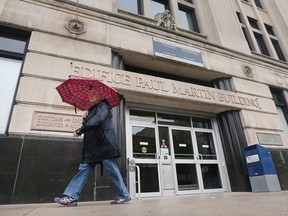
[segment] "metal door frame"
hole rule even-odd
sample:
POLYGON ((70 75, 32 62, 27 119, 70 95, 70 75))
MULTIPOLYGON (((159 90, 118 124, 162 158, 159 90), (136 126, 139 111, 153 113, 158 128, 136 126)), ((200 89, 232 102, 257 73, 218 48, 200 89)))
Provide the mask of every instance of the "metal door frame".
MULTIPOLYGON (((171 143, 171 153, 173 152, 172 160, 174 173, 175 191, 176 195, 187 194, 215 192, 222 192, 227 190, 226 187, 226 180, 224 177, 221 159, 222 157, 220 153, 219 145, 217 141, 217 138, 215 134, 215 128, 211 129, 192 128, 173 126, 169 126, 169 130, 171 143), (176 164, 195 164, 197 173, 197 178, 199 186, 199 190, 195 190, 179 191, 179 188, 177 182, 176 164), (194 159, 175 159, 174 148, 174 143, 172 134, 172 130, 177 130, 190 131, 191 135, 193 151, 194 155, 194 159), (204 132, 211 133, 212 135, 213 140, 217 158, 216 160, 205 160, 201 159, 201 155, 199 152, 197 144, 196 136, 196 132, 204 132), (201 164, 216 164, 218 165, 219 173, 222 185, 222 188, 214 189, 204 189, 204 187, 201 169, 201 164)), ((211 121, 213 121, 212 118, 211 121)))
MULTIPOLYGON (((130 134, 129 142, 127 138, 127 140, 129 144, 129 150, 127 146, 127 149, 129 152, 129 155, 127 151, 127 154, 128 158, 134 158, 135 160, 135 164, 137 167, 137 164, 156 164, 157 166, 158 176, 159 192, 152 192, 142 193, 141 191, 141 197, 148 197, 161 196, 162 194, 162 187, 160 167, 160 162, 158 158, 157 159, 157 154, 159 151, 159 142, 157 138, 158 138, 158 130, 157 125, 145 124, 138 122, 139 123, 135 122, 131 123, 129 120, 129 124, 127 124, 129 128, 129 136, 130 134), (155 135, 156 151, 155 156, 153 159, 151 158, 146 159, 142 158, 133 157, 133 150, 132 131, 132 127, 134 126, 145 127, 149 128, 153 128, 155 131, 155 135)), ((130 178, 129 181, 136 181, 134 180, 130 178)), ((137 195, 135 196, 140 197, 138 193, 135 194, 137 195)), ((141 176, 141 171, 140 174, 141 176)))
MULTIPOLYGON (((189 127, 185 127, 166 125, 150 124, 146 124, 142 122, 130 122, 130 116, 129 112, 130 108, 126 108, 126 122, 129 122, 126 124, 127 146, 127 154, 128 160, 133 158, 132 126, 141 126, 145 127, 154 128, 155 131, 156 153, 160 152, 159 133, 158 128, 159 126, 168 127, 169 132, 170 144, 170 153, 172 162, 174 182, 175 186, 175 195, 179 195, 199 193, 222 192, 226 191, 230 191, 230 188, 228 176, 226 168, 225 160, 217 123, 215 118, 211 117, 205 117, 210 119, 212 124, 212 129, 205 129, 189 127), (172 137, 172 129, 185 130, 191 132, 192 143, 195 154, 195 148, 198 151, 195 132, 199 131, 204 132, 208 132, 212 133, 217 159, 216 161, 208 160, 181 160, 181 163, 188 163, 195 164, 196 166, 198 182, 199 182, 199 190, 194 190, 180 191, 178 190, 176 169, 176 165, 178 158, 175 162, 174 149, 174 145, 172 137), (218 164, 219 172, 222 184, 222 188, 216 189, 204 189, 202 174, 200 164, 218 164)), ((163 181, 161 171, 161 163, 159 157, 158 159, 156 154, 154 159, 140 159, 135 158, 136 165, 140 163, 157 164, 159 184, 159 192, 147 193, 141 193, 141 197, 163 196, 163 181)), ((134 180, 129 176, 130 187, 135 184, 135 178, 134 180)), ((138 108, 132 108, 139 111, 144 109, 138 108)), ((194 115, 189 114, 190 118, 194 115)), ((156 113, 160 111, 151 111, 156 113)))

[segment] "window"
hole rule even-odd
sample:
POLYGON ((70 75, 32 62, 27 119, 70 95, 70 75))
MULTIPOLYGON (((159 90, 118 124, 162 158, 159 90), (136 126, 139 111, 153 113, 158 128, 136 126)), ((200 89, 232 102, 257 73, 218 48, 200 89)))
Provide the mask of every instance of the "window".
POLYGON ((140 158, 155 158, 156 148, 156 140, 155 129, 150 127, 142 126, 133 126, 132 128, 132 132, 133 152, 133 157, 140 158), (143 146, 145 149, 145 151, 143 151, 143 146))
POLYGON ((27 45, 30 34, 26 32, 20 31, 13 29, 0 26, 0 63, 1 67, 0 74, 1 77, 0 82, 0 105, 1 109, 0 116, 0 134, 8 134, 8 127, 10 119, 11 112, 13 107, 14 99, 17 87, 23 60, 27 45))
POLYGON ((288 111, 286 103, 282 90, 274 88, 270 88, 271 93, 276 106, 278 112, 278 116, 279 116, 283 125, 283 128, 288 135, 288 111))
POLYGON ((278 41, 274 39, 271 39, 271 41, 276 52, 279 59, 279 60, 286 61, 286 59, 283 53, 278 41))
POLYGON ((199 128, 212 129, 212 127, 211 120, 209 119, 197 117, 192 117, 193 125, 194 128, 199 128))
POLYGON ((258 22, 257 20, 250 17, 247 17, 250 24, 252 28, 259 29, 258 22))
POLYGON ((257 7, 263 9, 263 8, 262 4, 260 0, 254 0, 255 3, 257 7))
POLYGON ((181 22, 181 27, 185 29, 191 31, 200 33, 199 32, 199 28, 198 26, 194 8, 189 8, 184 6, 180 4, 178 5, 180 14, 181 22))
MULTIPOLYGON (((250 33, 246 31, 248 31, 245 24, 244 24, 242 15, 241 14, 241 13, 236 11, 236 14, 242 30, 244 36, 248 45, 250 50, 254 50, 251 44, 251 42, 248 36, 249 34, 250 33)), ((256 23, 257 25, 257 20, 256 23)))
POLYGON ((250 42, 246 32, 246 28, 242 27, 242 30, 245 38, 250 50, 254 50, 253 49, 250 42))
POLYGON ((153 18, 154 18, 156 14, 165 12, 165 10, 169 10, 170 11, 168 4, 168 2, 164 0, 151 0, 151 4, 150 2, 151 7, 150 10, 151 14, 150 14, 152 19, 153 18))
POLYGON ((268 34, 273 35, 271 36, 275 36, 275 34, 272 26, 268 25, 269 24, 264 24, 268 34))
POLYGON ((277 39, 276 34, 274 32, 273 27, 267 24, 264 24, 268 34, 270 35, 271 41, 277 55, 279 60, 286 61, 286 59, 284 53, 283 53, 279 43, 277 39))
POLYGON ((193 4, 193 1, 191 0, 183 0, 186 2, 193 4))
POLYGON ((270 55, 264 40, 262 34, 256 33, 254 31, 254 35, 256 40, 261 53, 264 55, 270 56, 270 55))
MULTIPOLYGON (((250 37, 254 37, 252 35, 253 33, 255 38, 261 54, 268 56, 270 56, 269 50, 273 50, 273 46, 279 60, 286 61, 287 61, 278 41, 276 35, 272 26, 264 23, 265 28, 270 37, 271 43, 268 43, 269 47, 268 48, 266 44, 263 35, 263 31, 266 31, 259 28, 257 20, 251 17, 247 17, 248 21, 250 25, 253 29, 251 33, 249 30, 245 27, 247 27, 243 22, 241 18, 242 18, 240 13, 236 11, 237 17, 242 28, 243 33, 250 49, 250 50, 255 51, 256 44, 254 44, 252 39, 254 39, 250 37)), ((256 1, 259 3, 254 2, 257 4, 261 4, 260 1, 256 1)), ((267 35, 266 33, 265 36, 267 35)))
POLYGON ((130 110, 130 117, 131 121, 145 123, 155 124, 155 117, 156 119, 155 114, 154 112, 141 111, 137 110, 130 110))
POLYGON ((243 24, 242 18, 240 13, 238 12, 236 12, 237 17, 239 22, 242 24, 243 24))
POLYGON ((158 124, 169 125, 181 126, 186 127, 191 127, 191 121, 189 116, 172 115, 170 114, 162 113, 158 113, 157 118, 157 120, 158 124))
POLYGON ((17 40, 4 37, 1 37, 0 35, 0 41, 1 45, 0 49, 4 51, 10 52, 12 53, 23 54, 25 49, 26 42, 17 40))
POLYGON ((117 0, 117 5, 119 9, 127 11, 133 13, 143 15, 142 4, 142 0, 117 0))

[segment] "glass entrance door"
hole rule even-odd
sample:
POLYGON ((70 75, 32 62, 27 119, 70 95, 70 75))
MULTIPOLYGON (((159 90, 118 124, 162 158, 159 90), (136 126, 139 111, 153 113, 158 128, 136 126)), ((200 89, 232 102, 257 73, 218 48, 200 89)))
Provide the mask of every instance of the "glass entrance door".
POLYGON ((171 131, 173 143, 174 155, 175 176, 175 180, 177 184, 176 190, 176 194, 183 194, 197 192, 202 192, 206 190, 222 190, 222 183, 219 170, 219 162, 217 159, 217 155, 214 143, 213 132, 200 130, 174 129, 172 127, 171 131))
POLYGON ((202 181, 201 184, 201 188, 202 190, 217 189, 222 189, 222 183, 219 168, 220 170, 220 161, 218 158, 215 146, 213 132, 200 131, 196 131, 194 132, 197 145, 197 154, 196 160, 200 167, 200 171, 199 175, 202 181))
POLYGON ((199 180, 197 174, 196 159, 194 151, 194 147, 193 145, 191 131, 182 129, 171 129, 171 133, 174 153, 174 162, 176 177, 175 181, 177 182, 176 193, 180 191, 184 191, 199 190, 199 180))
POLYGON ((141 183, 140 191, 136 186, 136 193, 140 192, 142 197, 153 196, 162 196, 187 194, 218 191, 224 191, 223 182, 223 171, 221 170, 219 154, 215 137, 215 131, 212 126, 210 118, 196 118, 188 116, 181 116, 152 112, 147 112, 134 110, 130 112, 130 130, 132 135, 131 152, 129 157, 135 158, 136 165, 140 170, 140 178, 137 174, 129 181, 141 183))
MULTIPOLYGON (((161 191, 160 190, 161 187, 160 182, 159 165, 158 154, 158 150, 156 139, 156 132, 155 127, 134 125, 132 127, 132 136, 133 152, 133 156, 135 159, 136 164, 140 170, 140 178, 137 174, 135 181, 141 183, 140 191, 142 196, 159 196, 161 191)), ((139 193, 137 186, 136 193, 139 193)))

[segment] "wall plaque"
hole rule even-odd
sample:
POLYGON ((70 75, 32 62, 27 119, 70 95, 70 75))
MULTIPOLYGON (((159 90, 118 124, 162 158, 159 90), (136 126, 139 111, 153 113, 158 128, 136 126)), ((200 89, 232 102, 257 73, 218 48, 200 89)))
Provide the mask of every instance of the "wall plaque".
POLYGON ((268 145, 280 145, 282 146, 283 144, 281 138, 282 137, 278 134, 273 134, 261 133, 257 133, 257 137, 258 137, 259 144, 268 145))
POLYGON ((31 130, 51 131, 64 132, 73 132, 80 127, 81 127, 82 120, 82 116, 76 115, 58 113, 42 112, 35 111, 33 114, 32 122, 31 126, 31 130))

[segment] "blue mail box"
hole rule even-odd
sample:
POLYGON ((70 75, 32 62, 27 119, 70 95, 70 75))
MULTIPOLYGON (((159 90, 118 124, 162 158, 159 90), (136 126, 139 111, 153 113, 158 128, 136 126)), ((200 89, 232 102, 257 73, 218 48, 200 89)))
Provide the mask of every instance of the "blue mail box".
POLYGON ((270 151, 258 144, 253 145, 249 146, 243 148, 244 152, 244 157, 249 176, 268 175, 276 174, 276 172, 273 161, 271 156, 270 151))

